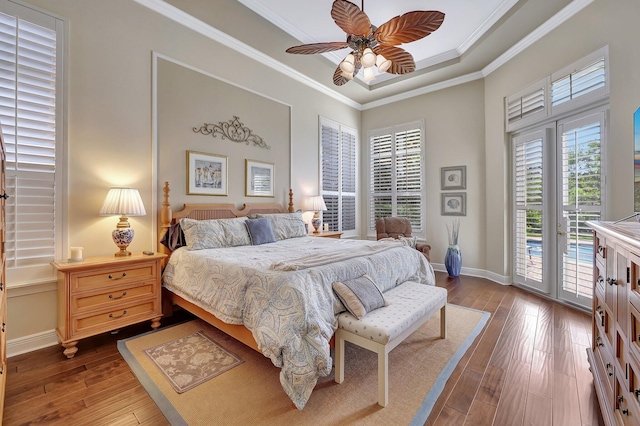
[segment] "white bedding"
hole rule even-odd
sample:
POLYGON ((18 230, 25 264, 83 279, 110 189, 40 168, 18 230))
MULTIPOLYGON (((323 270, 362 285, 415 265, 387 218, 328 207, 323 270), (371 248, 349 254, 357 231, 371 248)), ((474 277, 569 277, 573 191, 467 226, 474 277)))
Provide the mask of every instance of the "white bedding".
POLYGON ((225 322, 233 324, 243 324, 251 331, 260 349, 276 366, 281 367, 280 380, 285 391, 299 409, 304 407, 318 378, 331 372, 332 362, 329 351, 329 341, 337 326, 336 315, 345 309, 332 291, 333 282, 356 278, 366 273, 385 291, 407 280, 433 285, 435 281, 433 269, 420 252, 401 243, 385 243, 357 240, 299 237, 257 246, 243 246, 192 251, 181 248, 173 253, 163 275, 163 284, 169 290, 206 310, 225 322), (342 251, 346 259, 324 264, 319 260, 314 267, 298 266, 311 259, 335 259, 342 251), (287 263, 295 265, 297 270, 283 272, 272 269, 287 263), (375 249, 383 244, 386 249, 375 249), (361 252, 365 255, 353 256, 361 252))

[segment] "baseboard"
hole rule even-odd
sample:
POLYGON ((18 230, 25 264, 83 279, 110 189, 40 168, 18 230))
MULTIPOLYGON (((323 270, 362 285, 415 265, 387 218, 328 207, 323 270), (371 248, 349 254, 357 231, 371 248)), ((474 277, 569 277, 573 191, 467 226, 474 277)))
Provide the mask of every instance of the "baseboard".
POLYGON ((56 345, 58 344, 58 337, 54 329, 47 331, 13 339, 7 341, 7 357, 10 357, 34 351, 40 349, 56 345))
MULTIPOLYGON (((472 276, 482 278, 484 278, 502 285, 512 285, 512 280, 511 276, 504 276, 488 271, 479 269, 463 267, 461 269, 460 275, 472 276)), ((437 263, 431 263, 435 271, 443 272, 447 272, 445 265, 437 263)))

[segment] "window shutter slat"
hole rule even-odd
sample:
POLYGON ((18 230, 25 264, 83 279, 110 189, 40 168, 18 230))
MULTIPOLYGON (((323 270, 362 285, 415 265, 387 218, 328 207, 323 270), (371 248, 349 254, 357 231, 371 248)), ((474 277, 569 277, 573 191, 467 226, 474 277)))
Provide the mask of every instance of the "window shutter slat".
POLYGON ((46 267, 56 257, 56 192, 55 183, 56 161, 56 110, 58 43, 56 28, 47 28, 0 12, 0 117, 7 155, 6 169, 7 173, 6 182, 8 197, 6 204, 7 227, 6 232, 6 258, 8 270, 18 271, 22 268, 46 267))

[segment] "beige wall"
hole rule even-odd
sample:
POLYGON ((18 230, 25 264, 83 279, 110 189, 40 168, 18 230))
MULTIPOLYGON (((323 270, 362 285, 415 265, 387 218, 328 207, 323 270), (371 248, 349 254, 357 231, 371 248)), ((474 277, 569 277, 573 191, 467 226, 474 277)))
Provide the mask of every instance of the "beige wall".
MULTIPOLYGON (((362 138, 364 145, 361 166, 361 182, 368 182, 370 169, 367 157, 367 131, 424 119, 426 148, 425 158, 426 206, 426 240, 432 247, 431 262, 443 264, 448 243, 446 225, 451 223, 454 218, 460 218, 460 234, 459 243, 463 256, 463 267, 484 269, 486 262, 484 250, 478 250, 479 242, 486 239, 484 227, 485 219, 484 205, 485 191, 484 178, 485 174, 484 157, 484 85, 481 79, 468 83, 362 112, 362 138), (447 192, 467 192, 467 215, 463 217, 441 216, 440 196, 442 192, 440 188, 440 167, 467 165, 467 190, 447 192)), ((366 201, 363 201, 362 220, 365 224, 367 218, 366 201)))
MULTIPOLYGON (((33 4, 67 19, 69 36, 67 48, 68 78, 66 87, 68 166, 62 172, 68 174, 68 227, 64 239, 67 246, 84 246, 84 256, 111 254, 116 248, 110 236, 116 218, 97 216, 109 186, 124 185, 139 188, 148 214, 144 217, 131 217, 130 221, 136 233, 131 250, 140 251, 155 247, 152 219, 154 214, 152 201, 160 194, 153 194, 152 131, 152 51, 158 52, 252 91, 291 106, 291 173, 296 205, 301 206, 304 197, 318 193, 318 116, 323 116, 357 129, 360 128, 360 112, 291 79, 276 71, 167 19, 130 0, 32 0, 33 4)), ((8 316, 8 338, 13 339, 55 329, 55 291, 33 296, 13 297, 9 289, 8 316), (23 309, 35 296, 34 303, 40 309, 23 309), (39 303, 44 298, 48 303, 39 303)), ((178 167, 184 167, 184 153, 178 160, 178 167)))
POLYGON ((511 201, 510 197, 508 137, 505 132, 503 106, 505 97, 533 82, 560 69, 608 44, 610 63, 610 115, 607 154, 607 207, 606 218, 612 220, 624 217, 633 212, 633 114, 640 104, 640 57, 637 53, 637 38, 633 36, 640 10, 640 2, 633 0, 614 1, 596 0, 589 6, 558 28, 491 74, 485 80, 486 148, 484 154, 486 165, 486 209, 485 224, 487 238, 477 248, 492 254, 487 257, 486 270, 499 275, 510 275, 510 225, 509 218, 511 201))
MULTIPOLYGON (((360 130, 365 146, 367 130, 425 119, 427 147, 427 238, 433 247, 433 262, 442 263, 447 242, 445 225, 451 219, 440 216, 440 166, 467 165, 467 216, 461 220, 460 241, 466 267, 484 271, 498 279, 509 275, 509 218, 508 141, 503 122, 503 97, 605 45, 610 46, 611 104, 608 168, 608 218, 622 217, 633 211, 633 135, 632 114, 640 104, 639 59, 633 30, 640 12, 638 0, 599 0, 482 80, 362 112, 355 110, 169 20, 129 0, 29 0, 34 4, 68 19, 67 141, 69 209, 65 239, 67 245, 84 246, 86 256, 108 254, 115 249, 110 234, 115 219, 96 216, 107 190, 111 185, 129 185, 139 188, 149 215, 130 219, 137 235, 130 249, 139 251, 154 246, 152 219, 153 182, 152 145, 152 50, 291 106, 291 182, 297 201, 318 191, 318 115, 323 116, 360 130)), ((12 298, 9 290, 9 340, 55 328, 55 291, 12 298)), ((363 156, 361 182, 367 182, 368 165, 363 156)), ((366 193, 360 201, 366 207, 366 193)), ((367 217, 363 207, 361 222, 367 217)))

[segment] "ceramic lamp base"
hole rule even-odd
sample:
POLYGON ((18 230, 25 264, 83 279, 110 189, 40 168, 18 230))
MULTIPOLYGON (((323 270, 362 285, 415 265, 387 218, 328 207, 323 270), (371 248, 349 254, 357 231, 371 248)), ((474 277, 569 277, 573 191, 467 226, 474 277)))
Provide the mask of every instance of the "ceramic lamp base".
POLYGON ((311 222, 314 229, 314 233, 319 233, 319 229, 320 229, 322 224, 322 220, 318 217, 314 217, 311 222))
POLYGON ((120 251, 115 253, 115 256, 119 257, 131 255, 131 252, 127 251, 126 249, 133 239, 134 235, 134 230, 131 228, 116 228, 112 233, 112 237, 114 242, 120 249, 120 251))

